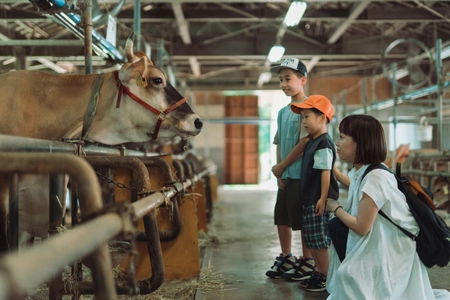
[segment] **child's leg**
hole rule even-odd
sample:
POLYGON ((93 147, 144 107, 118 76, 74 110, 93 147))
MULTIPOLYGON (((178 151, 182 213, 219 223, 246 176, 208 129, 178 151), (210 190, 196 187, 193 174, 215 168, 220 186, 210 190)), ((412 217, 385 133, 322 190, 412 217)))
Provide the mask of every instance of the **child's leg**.
POLYGON ((328 271, 329 257, 328 248, 324 248, 320 249, 311 249, 312 255, 314 259, 317 271, 322 274, 326 276, 328 271))
POLYGON ((303 257, 309 259, 307 258, 312 258, 312 256, 311 249, 306 246, 305 238, 304 236, 304 232, 302 229, 301 233, 302 247, 302 251, 303 257))
POLYGON ((286 255, 291 254, 292 233, 292 231, 290 227, 285 225, 278 225, 277 227, 279 239, 281 247, 281 253, 285 254, 286 255))

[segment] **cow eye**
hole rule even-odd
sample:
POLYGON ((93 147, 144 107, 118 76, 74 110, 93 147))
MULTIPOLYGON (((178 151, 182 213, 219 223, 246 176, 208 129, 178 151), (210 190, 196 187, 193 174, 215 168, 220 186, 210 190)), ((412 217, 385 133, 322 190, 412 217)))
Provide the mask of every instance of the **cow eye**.
POLYGON ((158 85, 163 83, 163 82, 162 78, 155 78, 154 77, 153 82, 158 85))

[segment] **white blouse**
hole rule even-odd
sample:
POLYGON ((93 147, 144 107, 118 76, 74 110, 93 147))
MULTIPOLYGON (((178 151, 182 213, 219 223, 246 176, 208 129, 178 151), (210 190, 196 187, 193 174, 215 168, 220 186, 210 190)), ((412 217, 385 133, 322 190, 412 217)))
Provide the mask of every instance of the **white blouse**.
MULTIPOLYGON (((450 292, 443 290, 433 290, 431 286, 425 265, 421 262, 416 251, 416 244, 393 224, 378 214, 371 230, 364 237, 349 229, 346 257, 341 264, 333 246, 330 249, 330 262, 327 281, 327 290, 330 294, 327 299, 371 299, 376 300, 421 299, 450 299, 450 292)), ((372 198, 378 208, 382 210, 389 218, 402 227, 415 234, 419 231, 417 223, 409 210, 405 197, 402 192, 398 190, 396 180, 393 174, 385 170, 376 169, 367 174, 361 183, 361 178, 368 166, 367 164, 358 170, 352 169, 349 173, 350 184, 348 194, 348 203, 345 210, 352 215, 356 216, 364 192, 372 198)))

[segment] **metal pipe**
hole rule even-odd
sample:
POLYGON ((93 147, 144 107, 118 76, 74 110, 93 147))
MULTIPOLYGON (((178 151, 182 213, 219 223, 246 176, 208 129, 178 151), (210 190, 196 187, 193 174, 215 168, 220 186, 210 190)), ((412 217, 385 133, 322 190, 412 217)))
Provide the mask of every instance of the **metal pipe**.
POLYGON ((131 172, 131 177, 132 181, 136 182, 136 186, 139 192, 144 191, 151 191, 150 178, 147 169, 145 165, 140 159, 133 157, 128 157, 124 156, 116 157, 94 156, 86 156, 85 159, 94 167, 109 167, 121 167, 129 169, 131 172))
POLYGON ((437 83, 436 81, 438 101, 437 104, 438 126, 438 147, 439 151, 444 151, 444 144, 443 111, 443 91, 442 80, 443 72, 442 68, 441 47, 441 39, 437 39, 436 44, 436 67, 437 83))
POLYGON ((82 22, 84 29, 84 38, 85 44, 84 42, 85 63, 85 74, 91 74, 93 70, 92 67, 92 29, 93 31, 92 24, 92 0, 84 0, 84 4, 80 5, 82 13, 82 22))
POLYGON ((83 146, 80 143, 53 141, 47 140, 13 136, 0 134, 0 151, 7 152, 20 152, 24 151, 41 152, 57 152, 77 154, 81 152, 85 155, 119 156, 142 157, 151 157, 160 156, 160 153, 150 152, 146 152, 126 149, 122 149, 104 146, 89 145, 83 146))
POLYGON ((393 62, 391 70, 393 75, 392 78, 391 82, 392 88, 392 92, 394 104, 392 108, 393 112, 392 111, 393 121, 393 140, 394 142, 392 156, 391 164, 391 168, 392 172, 395 172, 396 164, 396 159, 397 137, 397 114, 396 112, 398 100, 397 95, 397 82, 395 76, 395 75, 397 71, 397 64, 393 62))
POLYGON ((136 50, 141 50, 141 7, 140 0, 135 0, 134 3, 134 31, 136 35, 136 50))
MULTIPOLYGON (((65 266, 94 252, 99 246, 103 247, 110 239, 122 232, 125 222, 117 213, 107 213, 84 223, 63 234, 55 236, 33 247, 23 249, 20 253, 16 252, 6 255, 0 259, 0 299, 17 299, 25 291, 52 278, 56 273, 61 271, 65 266), (41 268, 43 264, 47 268, 41 268), (75 242, 80 240, 84 243, 75 242), (70 243, 71 247, 67 247, 70 243)), ((0 153, 0 165, 5 166, 4 172, 12 171, 12 165, 16 166, 17 171, 25 171, 27 165, 32 165, 32 169, 41 172, 69 173, 76 182, 80 191, 80 199, 92 198, 94 203, 100 201, 100 191, 95 174, 86 161, 75 156, 63 154, 35 154, 36 160, 31 158, 28 154, 16 153, 12 154, 0 153), (65 167, 70 167, 70 172, 65 171, 65 167), (54 166, 50 166, 51 161, 55 162, 54 166), (37 160, 44 163, 37 165, 37 160)), ((193 180, 188 179, 183 182, 177 182, 172 185, 139 200, 131 205, 134 217, 140 219, 162 204, 167 197, 171 197, 193 185, 193 180)), ((96 293, 96 299, 116 299, 116 294, 96 293)), ((195 180, 208 174, 208 168, 193 176, 195 180)), ((105 274, 104 280, 108 280, 111 267, 109 262, 109 273, 105 274)))
MULTIPOLYGON (((110 167, 112 166, 129 168, 132 172, 131 180, 136 183, 136 187, 139 192, 148 192, 152 190, 150 183, 150 179, 147 166, 153 164, 166 166, 165 167, 164 177, 169 177, 168 183, 172 181, 172 177, 170 171, 170 167, 167 162, 161 159, 141 159, 129 157, 86 157, 86 160, 95 167, 110 167), (168 171, 170 175, 165 175, 168 171)), ((138 282, 139 289, 141 294, 148 294, 159 288, 164 280, 165 271, 158 227, 153 211, 143 217, 143 221, 145 229, 145 233, 148 251, 150 259, 152 273, 151 277, 138 282)))
MULTIPOLYGON (((49 227, 48 231, 50 235, 54 235, 58 233, 57 228, 61 226, 62 216, 61 209, 62 211, 61 203, 60 201, 65 199, 65 190, 64 186, 65 182, 65 174, 54 174, 49 176, 49 227)), ((62 293, 60 288, 58 287, 62 285, 62 274, 58 272, 49 282, 49 300, 62 300, 62 293)))
MULTIPOLYGON (((171 229, 166 230, 162 231, 159 231, 159 240, 165 242, 173 240, 178 236, 181 231, 182 224, 178 204, 178 199, 175 199, 172 201, 173 205, 172 212, 173 210, 171 226, 172 225, 171 229)), ((147 167, 150 166, 155 166, 159 168, 162 172, 158 172, 163 181, 164 185, 166 185, 173 182, 174 180, 171 170, 171 166, 164 160, 161 158, 150 158, 152 159, 141 158, 141 159, 147 167)))
POLYGON ((8 227, 9 233, 10 245, 9 250, 12 251, 19 249, 19 233, 18 229, 19 225, 18 200, 19 202, 18 176, 17 172, 9 175, 9 221, 10 223, 8 227))
MULTIPOLYGON (((118 234, 122 228, 122 221, 119 215, 110 212, 109 214, 96 218, 60 235, 55 236, 43 242, 32 247, 26 248, 20 251, 6 255, 0 260, 0 277, 5 279, 0 281, 0 299, 22 299, 17 296, 23 294, 26 290, 36 286, 50 279, 57 273, 62 271, 65 266, 90 254, 96 252, 98 247, 103 247, 110 238, 118 234)), ((114 290, 108 293, 105 291, 97 292, 99 286, 96 286, 96 299, 108 300, 117 298, 114 290)), ((111 275, 111 265, 108 273, 104 274, 106 281, 111 275)))
MULTIPOLYGON (((51 154, 37 153, 33 154, 25 153, 0 153, 0 170, 4 173, 29 173, 68 174, 77 182, 80 196, 80 200, 81 214, 83 218, 89 217, 100 211, 102 207, 101 195, 96 175, 88 163, 84 160, 74 155, 55 153, 51 154)), ((94 248, 95 252, 87 258, 87 262, 91 267, 93 280, 96 287, 95 295, 97 299, 116 299, 116 294, 114 286, 114 281, 111 272, 112 268, 109 253, 108 246, 105 240, 104 244, 99 244, 99 248, 94 248)), ((22 288, 30 288, 42 282, 38 278, 50 279, 60 268, 55 269, 47 266, 45 273, 41 268, 38 274, 34 274, 34 278, 30 279, 26 270, 20 277, 23 275, 22 288)), ((46 250, 48 255, 53 259, 58 255, 51 250, 46 250)), ((71 243, 67 243, 57 246, 67 251, 66 245, 71 243)), ((25 269, 32 264, 20 262, 19 265, 25 265, 25 269)), ((8 266, 4 266, 5 269, 11 267, 17 268, 17 263, 8 266)), ((74 262, 74 259, 66 263, 74 262)), ((89 253, 85 253, 82 257, 89 253)), ((38 263, 42 263, 41 259, 38 263)))
POLYGON ((108 22, 108 16, 110 15, 114 17, 119 13, 123 6, 125 2, 125 0, 121 0, 115 5, 113 9, 110 9, 108 13, 102 13, 98 4, 98 0, 94 0, 92 3, 92 19, 93 23, 96 27, 104 25, 108 22))

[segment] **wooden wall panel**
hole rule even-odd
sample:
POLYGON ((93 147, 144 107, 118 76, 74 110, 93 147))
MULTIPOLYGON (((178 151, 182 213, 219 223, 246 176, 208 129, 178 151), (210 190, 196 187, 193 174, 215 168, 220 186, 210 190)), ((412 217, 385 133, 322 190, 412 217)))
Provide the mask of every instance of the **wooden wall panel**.
MULTIPOLYGON (((225 184, 257 184, 259 180, 258 125, 242 124, 227 124, 225 129, 226 133, 225 150, 225 184)), ((247 117, 251 116, 256 117, 259 115, 258 110, 258 98, 255 96, 227 96, 225 103, 225 111, 226 117, 247 117)))
MULTIPOLYGON (((312 77, 307 80, 308 92, 309 95, 320 94, 325 96, 331 100, 337 95, 339 100, 344 89, 346 92, 346 104, 355 105, 362 104, 362 81, 366 81, 366 91, 367 103, 369 106, 371 102, 375 100, 385 100, 392 97, 392 90, 390 82, 385 79, 366 78, 356 77, 312 77)), ((338 104, 342 104, 342 102, 338 100, 338 104)))

